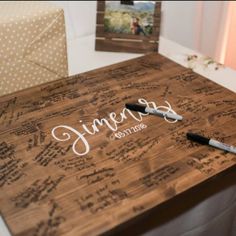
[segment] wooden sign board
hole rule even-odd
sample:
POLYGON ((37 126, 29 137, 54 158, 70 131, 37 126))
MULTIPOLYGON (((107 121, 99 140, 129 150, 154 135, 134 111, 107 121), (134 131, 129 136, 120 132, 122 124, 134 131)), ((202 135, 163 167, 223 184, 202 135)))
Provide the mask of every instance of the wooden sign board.
POLYGON ((142 57, 42 85, 6 96, 0 98, 0 208, 1 214, 13 235, 22 236, 61 235, 65 236, 84 235, 96 235, 106 232, 163 203, 235 165, 236 155, 194 143, 186 139, 186 132, 193 131, 219 140, 232 145, 236 145, 236 94, 158 54, 152 54, 142 57), (184 117, 183 121, 173 123, 160 117, 125 111, 125 103, 138 102, 147 102, 149 106, 170 107, 176 112, 184 117))
POLYGON ((95 49, 99 51, 125 52, 140 53, 157 52, 158 48, 160 28, 161 14, 161 1, 150 1, 135 3, 139 1, 123 1, 123 5, 121 1, 97 1, 97 14, 96 37, 96 44, 95 49), (124 4, 124 2, 133 2, 133 6, 128 4, 124 4), (144 6, 135 6, 135 4, 142 5, 144 6))

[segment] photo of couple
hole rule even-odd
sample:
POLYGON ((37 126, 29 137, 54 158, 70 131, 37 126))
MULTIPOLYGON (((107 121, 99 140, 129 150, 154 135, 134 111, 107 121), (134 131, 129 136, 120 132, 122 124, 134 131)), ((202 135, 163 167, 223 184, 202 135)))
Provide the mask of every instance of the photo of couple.
POLYGON ((155 7, 155 1, 128 1, 132 3, 127 4, 121 3, 125 1, 106 1, 105 13, 104 18, 104 26, 105 32, 111 33, 128 34, 148 36, 152 34, 153 24, 154 11, 155 7))

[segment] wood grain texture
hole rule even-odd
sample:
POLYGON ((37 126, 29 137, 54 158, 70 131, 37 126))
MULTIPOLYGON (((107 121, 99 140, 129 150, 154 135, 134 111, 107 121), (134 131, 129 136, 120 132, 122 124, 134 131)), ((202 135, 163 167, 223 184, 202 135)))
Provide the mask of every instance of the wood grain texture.
POLYGON ((97 235, 108 231, 178 195, 235 165, 236 156, 207 146, 202 146, 186 140, 186 131, 193 131, 214 138, 232 145, 236 145, 236 94, 157 54, 150 54, 142 57, 42 85, 6 96, 0 98, 0 211, 13 234, 17 236, 66 235, 97 235), (125 103, 137 102, 140 97, 163 106, 167 100, 176 112, 184 117, 183 121, 171 124, 156 116, 144 116, 140 122, 127 113, 127 119, 117 125, 118 130, 113 132, 105 123, 96 126, 99 131, 92 135, 85 131, 83 124, 92 132, 92 125, 95 119, 109 119, 109 113, 115 112, 117 121, 125 103), (82 156, 75 155, 72 144, 77 140, 75 147, 77 151, 84 151, 84 145, 74 132, 61 129, 56 132, 59 138, 69 139, 61 143, 52 136, 52 129, 61 125, 72 127, 84 135, 90 147, 89 153, 82 156))
POLYGON ((159 39, 160 30, 161 14, 161 2, 156 0, 154 13, 153 18, 153 29, 152 34, 148 36, 140 35, 113 33, 105 32, 104 27, 105 1, 97 1, 97 6, 96 29, 96 33, 95 50, 100 51, 126 52, 139 53, 149 53, 158 51, 159 39))

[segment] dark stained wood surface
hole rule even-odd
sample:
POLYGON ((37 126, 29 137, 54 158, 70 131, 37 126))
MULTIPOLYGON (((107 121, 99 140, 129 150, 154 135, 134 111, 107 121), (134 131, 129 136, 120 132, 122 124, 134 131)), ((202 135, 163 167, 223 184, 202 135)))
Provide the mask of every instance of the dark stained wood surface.
MULTIPOLYGON (((142 57, 25 90, 0 98, 0 211, 13 235, 19 236, 66 235, 95 235, 106 232, 157 206, 235 165, 236 155, 193 143, 186 139, 186 131, 193 131, 219 140, 232 145, 236 145, 236 94, 158 54, 151 54, 142 57), (159 106, 165 106, 167 100, 174 111, 183 116, 185 120, 170 124, 162 118, 155 116, 143 116, 141 121, 135 120, 133 116, 126 111, 126 119, 117 125, 117 130, 113 132, 105 122, 101 125, 92 125, 95 119, 105 119, 114 127, 110 114, 120 122, 124 104, 130 102, 136 102, 141 98, 154 102, 159 106), (85 142, 90 149, 86 155, 78 156, 76 152, 85 152, 85 142), (58 141, 55 137, 62 139, 67 141, 58 141), (62 125, 67 127, 55 128, 62 125)), ((133 112, 134 117, 139 117, 138 113, 133 112)))

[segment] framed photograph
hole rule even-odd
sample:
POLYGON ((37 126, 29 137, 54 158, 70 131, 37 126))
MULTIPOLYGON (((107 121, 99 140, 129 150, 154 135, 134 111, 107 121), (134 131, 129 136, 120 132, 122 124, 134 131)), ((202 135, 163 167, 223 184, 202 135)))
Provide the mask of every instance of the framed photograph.
POLYGON ((97 14, 96 37, 96 44, 95 49, 99 51, 128 52, 141 53, 157 52, 158 48, 161 14, 161 1, 134 1, 125 0, 121 1, 97 1, 97 14))

